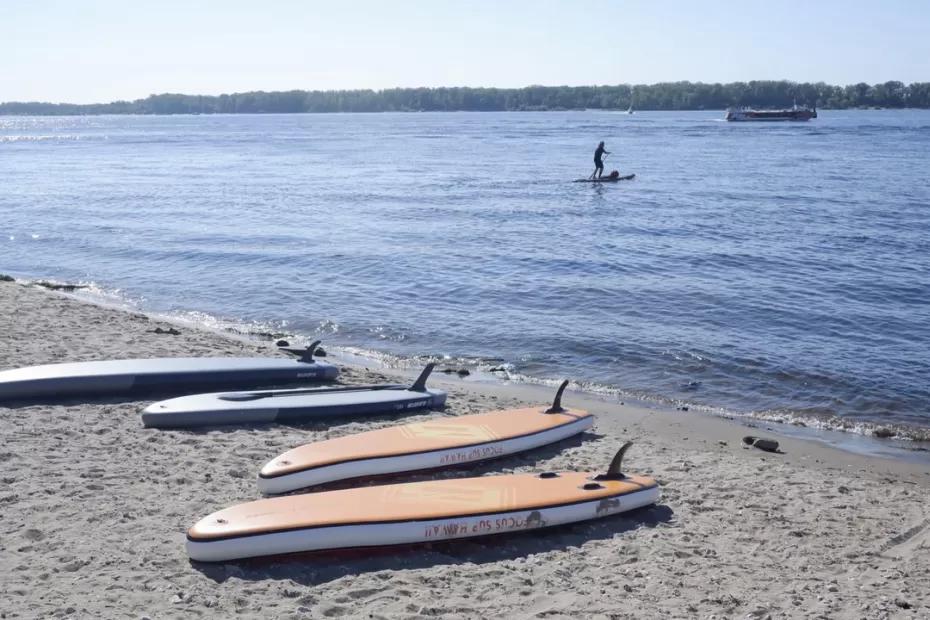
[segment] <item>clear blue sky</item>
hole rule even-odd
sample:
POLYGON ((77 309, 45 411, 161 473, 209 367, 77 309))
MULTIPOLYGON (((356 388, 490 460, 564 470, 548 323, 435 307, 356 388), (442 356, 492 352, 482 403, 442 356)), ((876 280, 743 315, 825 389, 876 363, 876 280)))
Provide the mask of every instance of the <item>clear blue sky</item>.
POLYGON ((777 79, 842 83, 891 81, 930 81, 930 0, 739 0, 735 2, 658 1, 356 0, 349 2, 302 0, 165 0, 142 2, 131 0, 3 0, 0 45, 0 101, 103 102, 165 92, 200 94, 258 90, 371 88, 454 85, 487 86, 564 85, 777 79))

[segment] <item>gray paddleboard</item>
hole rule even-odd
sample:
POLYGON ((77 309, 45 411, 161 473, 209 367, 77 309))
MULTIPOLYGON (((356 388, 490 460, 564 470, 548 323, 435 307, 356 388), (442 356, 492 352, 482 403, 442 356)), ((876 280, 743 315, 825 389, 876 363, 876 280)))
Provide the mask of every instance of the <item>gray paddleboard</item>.
POLYGON ((579 183, 607 183, 630 180, 634 179, 636 175, 634 174, 627 175, 615 177, 609 177, 577 179, 572 182, 579 183))
POLYGON ((411 412, 442 407, 446 400, 446 392, 425 388, 425 382, 434 365, 429 364, 413 385, 341 386, 326 388, 214 393, 187 396, 156 402, 142 411, 142 420, 145 427, 166 428, 280 422, 294 422, 329 417, 377 415, 411 412))
POLYGON ((272 384, 334 379, 338 374, 338 368, 326 362, 264 357, 218 358, 177 358, 131 359, 51 364, 0 371, 0 400, 47 398, 78 395, 140 394, 161 389, 222 387, 272 384))

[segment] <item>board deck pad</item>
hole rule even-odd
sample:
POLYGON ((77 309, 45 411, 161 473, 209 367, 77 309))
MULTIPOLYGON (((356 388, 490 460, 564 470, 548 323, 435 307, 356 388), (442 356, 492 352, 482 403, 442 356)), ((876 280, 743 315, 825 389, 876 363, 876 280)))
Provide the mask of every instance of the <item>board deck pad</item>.
POLYGON ((259 489, 266 494, 281 493, 344 479, 444 467, 495 458, 556 442, 592 428, 594 417, 585 410, 565 409, 547 414, 545 406, 534 407, 436 419, 385 428, 307 444, 285 452, 265 465, 259 475, 259 489))
POLYGON ((0 400, 58 397, 80 395, 134 394, 179 388, 265 385, 335 379, 339 369, 331 364, 324 362, 268 357, 196 357, 111 360, 50 364, 0 371, 0 400))
POLYGON ((405 413, 442 407, 445 403, 446 393, 440 390, 427 389, 425 383, 434 365, 429 363, 413 386, 396 385, 346 386, 342 385, 320 388, 198 394, 170 399, 154 403, 142 411, 143 424, 148 427, 165 428, 191 427, 212 425, 281 422, 296 422, 327 417, 374 415, 405 413))
POLYGON ((592 472, 503 475, 384 485, 264 499, 226 508, 201 519, 187 533, 187 551, 193 560, 216 561, 315 550, 416 543, 521 531, 609 516, 654 503, 659 497, 659 488, 653 479, 641 476, 624 476, 620 479, 600 479, 592 472))

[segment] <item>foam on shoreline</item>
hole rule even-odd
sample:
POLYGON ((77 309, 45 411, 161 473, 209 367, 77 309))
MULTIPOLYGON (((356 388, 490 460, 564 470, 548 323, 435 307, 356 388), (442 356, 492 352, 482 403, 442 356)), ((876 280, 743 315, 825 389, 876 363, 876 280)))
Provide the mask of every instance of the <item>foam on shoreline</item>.
MULTIPOLYGON (((670 409, 771 425, 770 430, 781 434, 821 441, 858 453, 894 455, 907 459, 921 458, 921 452, 930 461, 930 427, 897 423, 879 423, 861 420, 852 420, 834 415, 813 414, 788 410, 766 411, 740 411, 597 383, 572 379, 571 388, 610 400, 634 402, 642 406, 670 409), (845 433, 867 438, 865 442, 858 438, 844 439, 845 433)), ((304 345, 326 334, 303 334, 290 331, 286 323, 256 320, 249 322, 217 316, 196 310, 181 310, 170 312, 153 312, 146 310, 145 299, 133 297, 120 290, 109 289, 93 281, 63 282, 50 279, 19 279, 23 284, 40 286, 72 295, 81 300, 114 308, 143 312, 155 319, 266 342, 284 339, 294 345, 304 345)), ((326 350, 357 365, 365 366, 374 365, 387 370, 419 368, 431 361, 454 369, 465 368, 473 380, 557 387, 563 379, 540 377, 516 371, 513 364, 502 359, 437 356, 407 356, 361 347, 324 343, 326 350)))

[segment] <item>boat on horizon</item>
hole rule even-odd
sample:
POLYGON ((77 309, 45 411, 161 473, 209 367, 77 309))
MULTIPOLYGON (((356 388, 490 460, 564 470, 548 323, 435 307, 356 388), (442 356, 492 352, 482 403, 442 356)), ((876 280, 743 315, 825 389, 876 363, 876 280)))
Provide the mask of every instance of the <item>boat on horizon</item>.
POLYGON ((733 107, 728 108, 725 119, 732 122, 765 121, 808 121, 817 117, 817 112, 816 107, 809 108, 805 106, 800 107, 795 104, 792 108, 773 110, 757 110, 746 107, 737 108, 733 107))

